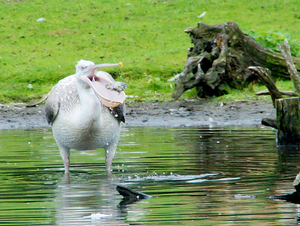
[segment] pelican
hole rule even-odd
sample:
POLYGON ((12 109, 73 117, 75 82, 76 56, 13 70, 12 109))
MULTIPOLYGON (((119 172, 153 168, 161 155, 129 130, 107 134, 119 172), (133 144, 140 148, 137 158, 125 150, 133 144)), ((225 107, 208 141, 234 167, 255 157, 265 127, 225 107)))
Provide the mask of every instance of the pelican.
POLYGON ((117 64, 95 64, 91 61, 79 60, 76 66, 76 74, 67 77, 59 81, 51 90, 45 106, 46 119, 52 127, 52 131, 63 161, 66 175, 69 173, 70 163, 70 149, 81 150, 94 150, 100 148, 104 148, 105 152, 105 161, 107 174, 111 173, 112 160, 115 154, 117 145, 120 135, 120 126, 121 122, 125 122, 125 103, 125 94, 123 90, 126 88, 126 83, 120 83, 116 82, 109 73, 102 71, 96 71, 100 68, 107 67, 122 66, 121 62, 117 64))

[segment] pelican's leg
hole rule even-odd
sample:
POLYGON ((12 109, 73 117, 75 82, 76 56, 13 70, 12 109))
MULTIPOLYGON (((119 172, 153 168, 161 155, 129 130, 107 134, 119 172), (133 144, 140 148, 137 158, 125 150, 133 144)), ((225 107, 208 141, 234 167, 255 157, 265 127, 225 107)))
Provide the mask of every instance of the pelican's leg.
POLYGON ((66 175, 67 174, 69 173, 70 163, 70 158, 69 160, 70 154, 70 148, 65 147, 61 146, 59 146, 60 152, 60 154, 63 160, 65 171, 66 175))
POLYGON ((117 145, 118 144, 112 144, 110 145, 109 145, 104 148, 105 150, 106 161, 105 164, 106 162, 106 167, 107 175, 111 175, 111 171, 112 171, 111 167, 112 165, 112 161, 114 157, 116 151, 117 145))

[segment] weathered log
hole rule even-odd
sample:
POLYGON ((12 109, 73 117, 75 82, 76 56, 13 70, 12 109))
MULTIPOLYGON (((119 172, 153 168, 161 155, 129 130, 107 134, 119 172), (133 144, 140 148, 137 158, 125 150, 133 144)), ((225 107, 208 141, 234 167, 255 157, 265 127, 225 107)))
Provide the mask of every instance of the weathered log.
POLYGON ((288 98, 280 99, 276 100, 276 110, 277 128, 278 126, 277 135, 277 145, 299 145, 300 143, 300 110, 299 108, 300 104, 299 97, 291 97, 293 98, 288 98))
MULTIPOLYGON (((190 34, 191 42, 195 45, 188 50, 188 59, 183 71, 175 82, 175 88, 172 97, 177 100, 186 90, 196 87, 198 97, 215 96, 226 94, 226 86, 233 88, 242 89, 250 82, 255 81, 257 78, 252 74, 248 68, 250 66, 259 66, 269 68, 272 73, 272 79, 275 80, 279 77, 289 79, 289 74, 284 59, 282 55, 264 47, 258 43, 251 37, 241 31, 235 22, 228 22, 212 26, 199 22, 197 27, 189 27, 184 31, 190 34)), ((298 71, 300 70, 300 58, 292 58, 298 71)))

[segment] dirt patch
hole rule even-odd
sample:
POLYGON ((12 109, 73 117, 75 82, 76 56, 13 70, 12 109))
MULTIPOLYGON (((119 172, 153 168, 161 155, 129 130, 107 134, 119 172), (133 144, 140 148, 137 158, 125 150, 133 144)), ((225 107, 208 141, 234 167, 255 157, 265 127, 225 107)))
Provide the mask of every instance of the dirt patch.
MULTIPOLYGON (((126 123, 122 126, 129 127, 156 126, 171 127, 208 126, 220 127, 225 126, 235 126, 239 125, 248 126, 256 126, 261 124, 261 119, 265 117, 271 118, 275 118, 275 110, 272 105, 271 101, 267 102, 263 101, 252 101, 232 102, 224 104, 217 103, 212 103, 204 99, 199 100, 186 100, 173 102, 155 103, 127 104, 126 109, 126 123)), ((43 127, 48 127, 44 114, 44 106, 42 105, 37 107, 29 108, 24 107, 24 105, 20 104, 16 106, 0 106, 0 129, 23 129, 43 127)))

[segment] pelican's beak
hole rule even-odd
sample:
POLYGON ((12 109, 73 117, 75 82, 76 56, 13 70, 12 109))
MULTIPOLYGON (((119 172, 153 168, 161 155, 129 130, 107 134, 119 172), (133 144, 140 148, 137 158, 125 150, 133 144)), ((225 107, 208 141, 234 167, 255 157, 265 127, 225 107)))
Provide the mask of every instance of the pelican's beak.
POLYGON ((122 62, 121 62, 117 64, 104 64, 92 65, 87 68, 87 70, 88 76, 81 76, 81 80, 90 86, 94 91, 96 95, 105 106, 110 107, 116 107, 124 102, 126 98, 124 91, 120 92, 120 93, 116 91, 107 89, 106 85, 114 82, 115 81, 111 81, 108 77, 104 76, 99 76, 95 74, 95 71, 100 68, 106 67, 123 66, 122 62))

